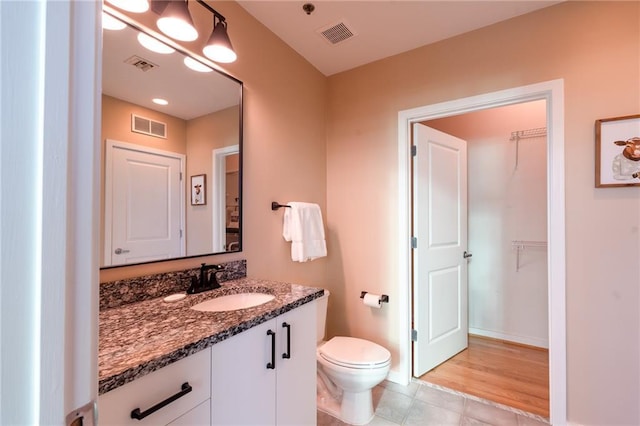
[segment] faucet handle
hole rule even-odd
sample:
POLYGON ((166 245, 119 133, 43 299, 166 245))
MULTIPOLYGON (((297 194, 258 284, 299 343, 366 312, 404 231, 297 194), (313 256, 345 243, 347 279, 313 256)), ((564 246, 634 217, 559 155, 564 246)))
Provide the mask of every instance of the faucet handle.
POLYGON ((190 287, 187 289, 186 293, 189 294, 193 294, 198 292, 199 282, 198 277, 193 275, 192 274, 190 282, 191 281, 190 287))

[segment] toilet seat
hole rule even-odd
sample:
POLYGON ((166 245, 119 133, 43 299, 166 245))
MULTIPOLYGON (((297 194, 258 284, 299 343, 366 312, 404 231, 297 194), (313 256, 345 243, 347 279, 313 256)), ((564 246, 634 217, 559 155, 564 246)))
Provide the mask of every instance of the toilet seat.
POLYGON ((391 354, 387 349, 375 343, 362 339, 350 337, 338 336, 332 338, 318 349, 318 354, 324 359, 329 362, 343 367, 355 369, 369 369, 384 368, 390 364, 391 354))

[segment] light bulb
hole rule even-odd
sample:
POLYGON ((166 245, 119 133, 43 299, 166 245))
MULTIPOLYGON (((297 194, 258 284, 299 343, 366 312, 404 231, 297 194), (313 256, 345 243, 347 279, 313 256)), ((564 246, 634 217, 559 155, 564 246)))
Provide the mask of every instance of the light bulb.
POLYGON ((139 33, 137 37, 140 44, 146 48, 154 52, 162 54, 170 54, 176 51, 175 49, 144 33, 139 33))

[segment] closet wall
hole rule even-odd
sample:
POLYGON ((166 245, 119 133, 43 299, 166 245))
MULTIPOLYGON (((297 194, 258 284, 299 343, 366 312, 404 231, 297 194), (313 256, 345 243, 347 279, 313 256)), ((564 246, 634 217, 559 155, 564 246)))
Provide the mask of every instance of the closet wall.
POLYGON ((469 333, 508 340, 548 348, 547 277, 546 146, 546 135, 529 137, 532 129, 544 129, 546 125, 545 101, 537 101, 426 122, 430 126, 468 141, 468 201, 469 251, 474 254, 469 264, 469 333), (520 136, 517 141, 514 132, 520 136))

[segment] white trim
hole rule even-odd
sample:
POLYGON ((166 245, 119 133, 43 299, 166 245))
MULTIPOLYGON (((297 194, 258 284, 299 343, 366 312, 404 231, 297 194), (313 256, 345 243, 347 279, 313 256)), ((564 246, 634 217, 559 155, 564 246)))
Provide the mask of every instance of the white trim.
POLYGON ((118 148, 176 159, 180 161, 180 171, 182 178, 180 186, 180 226, 183 231, 180 243, 181 256, 186 256, 186 247, 185 218, 186 210, 185 171, 186 155, 182 154, 125 142, 110 139, 106 139, 105 144, 105 184, 104 239, 104 249, 102 266, 111 266, 112 240, 111 232, 107 232, 112 226, 113 181, 111 178, 113 174, 113 152, 114 148, 118 148))
POLYGON ((548 340, 528 336, 524 336, 513 334, 496 331, 477 328, 469 327, 469 334, 512 342, 532 346, 539 348, 548 348, 548 340))
POLYGON ((212 174, 213 178, 212 199, 212 218, 213 222, 212 231, 212 253, 227 252, 226 243, 226 157, 230 155, 239 154, 239 144, 229 146, 213 150, 212 155, 212 174))
POLYGON ((2 327, 0 338, 2 376, 0 394, 0 424, 64 424, 66 413, 97 398, 98 307, 99 163, 98 135, 100 131, 100 2, 63 2, 45 0, 37 2, 0 2, 0 37, 11 42, 2 44, 1 62, 19 63, 20 67, 3 67, 0 87, 4 109, 0 126, 3 141, 13 141, 0 146, 2 237, 0 267, 3 288, 0 312, 2 327))
POLYGON ((548 156, 547 174, 548 224, 549 347, 550 403, 551 423, 558 425, 566 424, 567 418, 566 348, 565 239, 564 139, 564 82, 560 79, 471 97, 406 110, 398 112, 398 225, 398 281, 400 285, 400 313, 401 317, 399 333, 400 339, 400 361, 398 371, 389 375, 389 380, 404 384, 411 380, 411 308, 410 292, 411 263, 410 242, 411 235, 410 152, 412 123, 519 103, 543 99, 547 100, 548 156))

